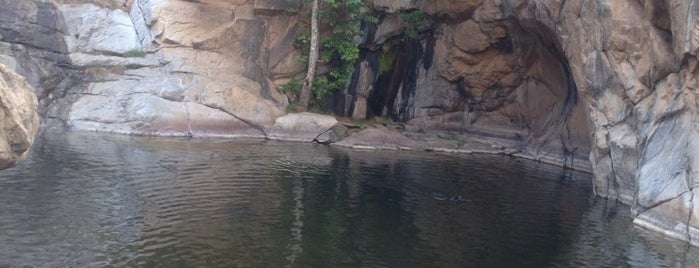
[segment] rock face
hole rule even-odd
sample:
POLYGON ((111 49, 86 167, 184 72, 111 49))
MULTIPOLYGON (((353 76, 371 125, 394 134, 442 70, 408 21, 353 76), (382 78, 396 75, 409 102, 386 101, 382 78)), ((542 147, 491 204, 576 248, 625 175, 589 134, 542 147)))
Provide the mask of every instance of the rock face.
MULTIPOLYGON (((356 76, 356 87, 348 90, 351 102, 344 107, 345 114, 357 117, 383 115, 431 130, 443 130, 519 140, 518 148, 542 156, 554 154, 576 157, 590 156, 596 194, 632 205, 637 223, 699 246, 699 204, 694 197, 699 191, 699 177, 696 171, 699 163, 697 82, 699 45, 699 7, 692 1, 662 0, 628 1, 474 0, 463 1, 375 1, 375 7, 381 14, 382 22, 401 27, 391 19, 413 9, 421 9, 427 16, 428 26, 423 28, 423 39, 416 41, 399 39, 401 32, 369 29, 362 45, 367 49, 356 76), (388 58, 393 68, 380 69, 388 58)), ((375 29, 391 29, 385 25, 379 25, 375 29)))
POLYGON ((28 78, 40 99, 40 111, 49 126, 66 126, 71 129, 150 135, 191 136, 264 137, 263 127, 273 124, 275 119, 285 113, 287 99, 273 88, 273 80, 296 71, 280 65, 294 49, 287 40, 294 35, 295 15, 279 16, 255 15, 256 9, 293 8, 269 3, 265 5, 250 1, 181 1, 149 0, 127 1, 120 4, 103 4, 56 5, 38 1, 18 1, 0 0, 3 9, 0 18, 0 53, 0 61, 28 78))
POLYGON ((4 65, 0 64, 0 113, 1 117, 0 122, 0 169, 4 169, 15 165, 26 158, 33 142, 39 126, 39 117, 37 113, 37 99, 31 87, 24 78, 18 75, 4 65))
MULTIPOLYGON (((358 40, 362 52, 350 85, 333 96, 337 114, 362 119, 375 116, 386 116, 420 133, 443 132, 464 136, 478 136, 511 141, 505 151, 552 159, 570 167, 571 159, 589 159, 596 193, 632 205, 637 223, 699 245, 699 203, 694 198, 699 191, 699 145, 698 102, 699 6, 692 0, 589 1, 581 0, 408 0, 394 1, 372 0, 368 9, 380 22, 364 24, 358 40), (417 31, 419 38, 408 34, 417 31)), ((87 3, 71 5, 42 0, 20 1, 0 0, 0 62, 28 79, 40 100, 39 111, 48 126, 63 126, 73 129, 152 135, 255 137, 282 137, 285 131, 308 130, 303 140, 333 141, 329 124, 307 125, 303 116, 282 117, 289 101, 275 89, 304 70, 297 58, 302 54, 291 45, 304 25, 300 0, 198 0, 62 1, 87 3)), ((384 141, 388 134, 371 130, 345 142, 362 145, 361 138, 393 144, 391 148, 400 148, 409 143, 400 135, 384 141)))
POLYGON ((489 136, 495 139, 509 139, 517 142, 512 150, 541 157, 557 158, 561 164, 570 166, 574 159, 587 159, 590 152, 590 133, 587 114, 588 99, 582 97, 561 42, 554 31, 533 21, 525 23, 513 13, 508 14, 502 1, 375 1, 374 6, 382 21, 374 28, 368 27, 361 47, 365 48, 354 82, 341 99, 349 100, 339 113, 359 119, 374 116, 385 116, 411 125, 419 131, 444 131, 467 135, 489 136), (418 10, 424 14, 426 26, 422 26, 422 39, 416 40, 405 35, 406 29, 416 26, 408 18, 418 10))
POLYGON ((590 158, 596 180, 594 185, 597 194, 629 203, 638 215, 635 222, 642 225, 658 227, 667 234, 699 245, 699 214, 693 213, 699 209, 693 198, 699 178, 696 173, 699 153, 696 146, 698 121, 697 58, 699 51, 699 23, 696 19, 699 12, 692 1, 671 1, 650 0, 646 1, 567 1, 563 4, 556 1, 502 1, 503 9, 535 32, 539 28, 549 29, 555 34, 550 37, 560 44, 581 97, 588 111, 592 142, 590 158))

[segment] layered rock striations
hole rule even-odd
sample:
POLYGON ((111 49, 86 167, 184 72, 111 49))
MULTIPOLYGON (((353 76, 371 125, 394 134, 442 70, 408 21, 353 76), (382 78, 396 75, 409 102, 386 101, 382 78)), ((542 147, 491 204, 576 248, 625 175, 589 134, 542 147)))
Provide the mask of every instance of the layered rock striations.
MULTIPOLYGON (((552 0, 420 0, 390 1, 372 0, 367 10, 379 23, 362 23, 362 35, 356 38, 362 55, 348 88, 332 96, 335 113, 358 119, 382 116, 403 124, 409 133, 447 133, 465 138, 466 142, 479 140, 494 144, 498 150, 593 171, 596 194, 632 205, 638 224, 699 245, 699 209, 694 198, 699 184, 699 158, 696 79, 699 48, 699 7, 691 0, 622 0, 618 1, 552 0)), ((29 80, 40 100, 39 110, 47 126, 63 126, 73 129, 150 135, 288 138, 288 132, 304 130, 296 139, 330 142, 337 139, 332 119, 306 114, 285 116, 288 99, 276 89, 292 77, 302 73, 301 52, 291 44, 305 26, 302 2, 291 0, 210 0, 188 1, 146 0, 114 1, 0 1, 0 61, 29 80)), ((397 149, 409 145, 420 148, 409 135, 393 135, 383 130, 370 130, 344 143, 365 144, 361 139, 392 137, 397 149)))
POLYGON ((270 79, 278 73, 293 72, 284 66, 285 55, 293 54, 288 38, 295 34, 292 28, 297 18, 293 16, 254 15, 259 10, 275 9, 275 6, 255 5, 254 1, 214 1, 204 2, 141 0, 124 2, 123 9, 112 9, 92 4, 58 4, 41 1, 5 1, 0 19, 0 50, 4 56, 1 61, 29 78, 41 100, 41 111, 50 126, 66 126, 72 129, 148 135, 253 137, 264 137, 263 127, 285 113, 287 99, 275 90, 270 79))

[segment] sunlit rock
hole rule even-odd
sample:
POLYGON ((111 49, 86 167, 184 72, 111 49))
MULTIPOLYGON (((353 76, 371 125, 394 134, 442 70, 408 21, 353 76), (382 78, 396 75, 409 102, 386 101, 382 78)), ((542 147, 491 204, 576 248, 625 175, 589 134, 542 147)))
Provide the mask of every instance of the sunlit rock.
POLYGON ((0 169, 8 168, 17 164, 26 158, 32 145, 39 126, 39 117, 37 113, 37 100, 30 85, 26 81, 25 79, 0 63, 0 113, 1 117, 0 124, 0 169))

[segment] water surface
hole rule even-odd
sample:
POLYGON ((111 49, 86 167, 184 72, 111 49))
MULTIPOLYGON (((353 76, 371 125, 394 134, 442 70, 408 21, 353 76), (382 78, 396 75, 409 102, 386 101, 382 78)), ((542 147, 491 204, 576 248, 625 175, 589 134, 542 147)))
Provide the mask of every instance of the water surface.
POLYGON ((104 135, 88 133, 48 133, 40 135, 29 159, 16 168, 0 171, 0 267, 629 267, 696 267, 699 262, 698 250, 634 227, 627 207, 592 197, 590 175, 568 171, 542 164, 500 156, 377 151, 362 152, 317 145, 252 141, 182 140, 104 135))

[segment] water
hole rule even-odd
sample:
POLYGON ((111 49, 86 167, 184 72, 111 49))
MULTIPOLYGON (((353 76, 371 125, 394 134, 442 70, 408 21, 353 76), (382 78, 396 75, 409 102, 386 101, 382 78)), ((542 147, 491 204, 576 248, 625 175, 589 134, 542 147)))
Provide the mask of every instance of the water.
POLYGON ((102 135, 86 133, 44 133, 38 139, 30 158, 18 167, 0 172, 0 267, 695 267, 699 262, 698 250, 634 227, 631 223, 627 207, 592 197, 589 176, 527 161, 497 156, 475 156, 401 152, 360 152, 317 145, 247 141, 195 141, 102 135))

